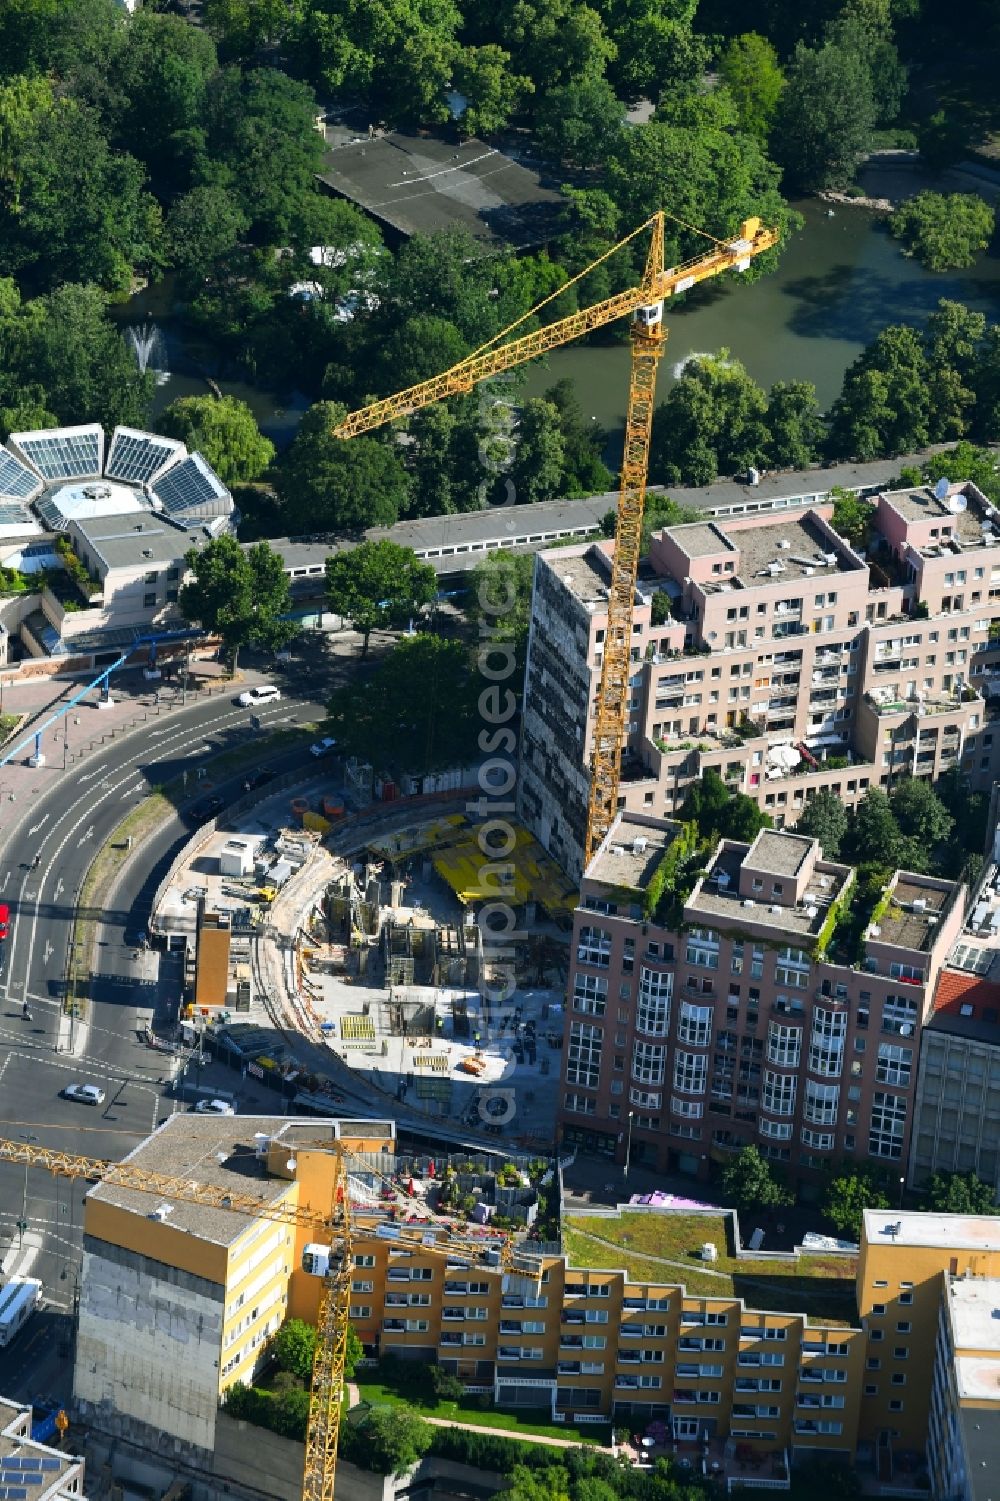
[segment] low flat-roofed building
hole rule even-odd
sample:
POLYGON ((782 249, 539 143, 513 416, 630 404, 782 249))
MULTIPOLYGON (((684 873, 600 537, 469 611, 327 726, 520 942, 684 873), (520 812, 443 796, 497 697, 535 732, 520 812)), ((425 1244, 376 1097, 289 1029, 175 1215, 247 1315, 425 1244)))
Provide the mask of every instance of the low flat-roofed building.
POLYGON ((927 1450, 932 1495, 955 1501, 993 1501, 1000 1455, 1000 1278, 993 1276, 956 1276, 945 1274, 929 1416, 927 1450))
POLYGON ((85 1467, 83 1458, 32 1440, 32 1408, 0 1397, 0 1497, 15 1501, 86 1501, 84 1493, 85 1467))

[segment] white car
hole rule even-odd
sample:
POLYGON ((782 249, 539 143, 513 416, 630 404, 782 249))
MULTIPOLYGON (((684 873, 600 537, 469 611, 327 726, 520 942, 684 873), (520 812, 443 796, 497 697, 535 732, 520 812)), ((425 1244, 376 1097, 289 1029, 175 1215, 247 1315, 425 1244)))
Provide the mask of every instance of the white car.
POLYGON ((232 1116, 236 1114, 235 1107, 225 1101, 216 1098, 214 1099, 198 1101, 194 1107, 194 1113, 223 1116, 232 1116))
POLYGON ((310 752, 314 757, 320 757, 328 755, 335 747, 338 741, 333 737, 326 737, 311 745, 310 752))
POLYGON ((106 1097, 105 1091, 93 1084, 69 1084, 62 1092, 64 1098, 94 1106, 99 1106, 104 1104, 106 1097))
POLYGON ((253 707, 264 703, 276 701, 282 697, 280 691, 276 686, 268 684, 261 684, 249 688, 238 696, 237 702, 240 707, 253 707))

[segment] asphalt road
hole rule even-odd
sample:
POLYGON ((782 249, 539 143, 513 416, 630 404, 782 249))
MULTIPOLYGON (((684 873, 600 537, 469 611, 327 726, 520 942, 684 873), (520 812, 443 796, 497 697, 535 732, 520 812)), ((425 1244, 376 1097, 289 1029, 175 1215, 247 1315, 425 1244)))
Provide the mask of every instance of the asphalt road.
MULTIPOLYGON (((165 1080, 156 1055, 141 1043, 139 1033, 157 1003, 157 955, 143 955, 124 943, 125 933, 144 926, 156 888, 174 855, 196 826, 190 810, 205 794, 214 756, 254 739, 249 710, 237 707, 235 690, 165 710, 68 771, 27 809, 16 826, 0 830, 0 897, 11 909, 9 936, 0 949, 0 1135, 33 1138, 43 1144, 96 1157, 120 1158, 175 1105, 163 1105, 165 1080), (142 847, 100 909, 99 957, 84 1034, 71 1040, 60 1027, 67 950, 80 889, 93 856, 131 808, 150 788, 167 783, 187 772, 187 783, 176 812, 142 847), (59 1093, 69 1082, 97 1082, 106 1092, 106 1104, 97 1108, 64 1100, 59 1093), (21 1017, 26 999, 32 1020, 21 1017)), ((0 1393, 11 1398, 70 1395, 70 1320, 81 1253, 82 1201, 88 1185, 5 1164, 0 1167, 0 1252, 6 1272, 25 1271, 42 1279, 48 1306, 0 1356, 0 1393), (22 1237, 16 1221, 25 1218, 29 1228, 22 1237)), ((319 719, 327 686, 302 667, 295 675, 294 693, 260 711, 261 729, 319 719)), ((211 788, 234 798, 242 794, 242 773, 211 788)), ((285 750, 280 756, 282 771, 295 766, 285 750)), ((296 753, 305 767, 311 762, 306 749, 296 753)))

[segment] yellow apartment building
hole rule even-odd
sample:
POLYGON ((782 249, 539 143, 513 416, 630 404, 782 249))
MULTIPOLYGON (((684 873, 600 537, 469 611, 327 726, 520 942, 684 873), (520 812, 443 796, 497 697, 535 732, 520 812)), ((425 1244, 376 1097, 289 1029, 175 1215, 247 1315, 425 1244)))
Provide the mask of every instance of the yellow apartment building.
MULTIPOLYGON (((546 1410, 556 1422, 608 1422, 635 1435, 661 1422, 670 1438, 730 1467, 735 1457, 769 1467, 767 1479, 787 1478, 788 1464, 813 1453, 870 1459, 884 1477, 923 1468, 933 1390, 938 1404, 938 1464, 952 1463, 959 1413, 991 1398, 971 1366, 956 1365, 949 1350, 989 1359, 993 1336, 1000 1373, 1000 1325, 956 1323, 967 1281, 1000 1276, 1000 1222, 970 1217, 867 1212, 860 1255, 765 1259, 734 1247, 732 1216, 688 1217, 650 1209, 643 1218, 655 1247, 659 1233, 686 1236, 691 1269, 673 1281, 642 1281, 626 1234, 636 1212, 588 1220, 591 1251, 610 1266, 577 1265, 584 1256, 518 1248, 513 1271, 501 1271, 495 1237, 482 1228, 470 1254, 404 1236, 377 1196, 396 1159, 393 1123, 179 1115, 167 1120, 128 1160, 137 1166, 260 1196, 262 1204, 330 1207, 336 1144, 347 1150, 355 1238, 350 1317, 368 1353, 439 1363, 503 1407, 546 1410), (721 1252, 716 1263, 694 1259, 713 1228, 721 1252)), ((74 1392, 84 1414, 102 1427, 203 1455, 213 1448, 216 1408, 231 1383, 254 1380, 268 1341, 286 1316, 316 1319, 321 1281, 303 1267, 303 1253, 317 1233, 102 1183, 88 1194, 74 1392)))

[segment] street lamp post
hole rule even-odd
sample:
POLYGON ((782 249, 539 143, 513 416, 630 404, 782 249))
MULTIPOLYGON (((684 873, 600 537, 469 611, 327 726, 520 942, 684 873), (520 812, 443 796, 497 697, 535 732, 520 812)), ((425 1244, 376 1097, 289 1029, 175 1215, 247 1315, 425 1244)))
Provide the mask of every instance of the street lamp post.
POLYGON ((627 1142, 623 1173, 623 1179, 627 1179, 630 1162, 632 1124, 634 1116, 634 1112, 630 1111, 628 1115, 627 1142))
POLYGON ((898 1207, 902 1209, 906 1181, 905 1176, 899 1176, 899 1203, 898 1207))
MULTIPOLYGON (((27 1217, 26 1213, 28 1182, 29 1163, 26 1159, 25 1164, 21 1217, 18 1222, 19 1246, 23 1245, 23 1235, 27 1227, 27 1217)), ((37 1143, 38 1139, 36 1135, 21 1132, 19 1139, 29 1145, 37 1143)))

